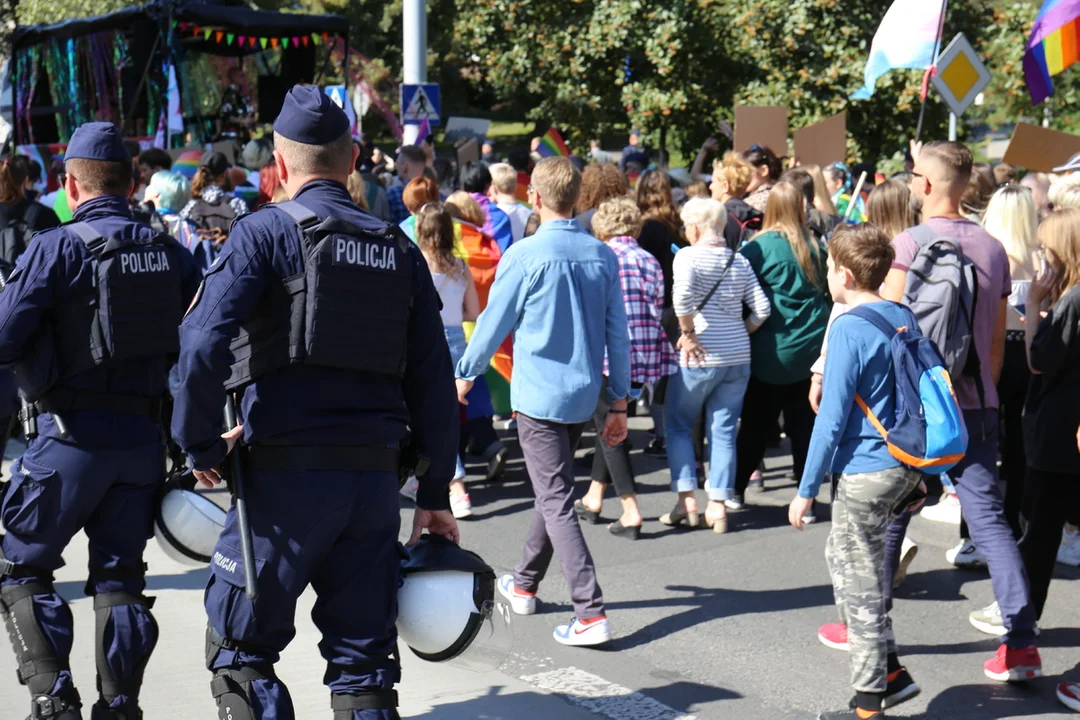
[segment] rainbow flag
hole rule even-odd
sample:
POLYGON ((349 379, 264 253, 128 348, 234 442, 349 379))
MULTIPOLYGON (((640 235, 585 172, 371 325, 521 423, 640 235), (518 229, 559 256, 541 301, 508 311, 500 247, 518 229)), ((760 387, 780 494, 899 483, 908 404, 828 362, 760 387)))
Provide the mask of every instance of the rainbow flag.
MULTIPOLYGON (((455 220, 454 225, 455 236, 454 255, 464 260, 469 268, 478 291, 480 311, 485 309, 502 252, 494 239, 471 224, 455 220)), ((491 368, 485 375, 495 412, 499 414, 510 413, 509 396, 509 386, 512 373, 512 336, 507 336, 491 360, 491 368)), ((415 242, 415 215, 402 222, 400 226, 407 236, 415 242)), ((476 323, 466 322, 464 326, 466 337, 470 338, 476 323)))
POLYGON ((173 162, 172 170, 182 174, 190 180, 193 178, 198 168, 202 153, 201 150, 195 149, 183 152, 173 162))
POLYGON ((1032 32, 1028 42, 1023 61, 1025 77, 1033 103, 1038 105, 1053 93, 1054 87, 1051 79, 1079 60, 1080 58, 1080 0, 1045 0, 1035 20, 1032 32))
POLYGON ((571 154, 560 133, 555 127, 551 127, 543 136, 539 145, 536 151, 543 157, 549 157, 558 156, 569 157, 571 154))

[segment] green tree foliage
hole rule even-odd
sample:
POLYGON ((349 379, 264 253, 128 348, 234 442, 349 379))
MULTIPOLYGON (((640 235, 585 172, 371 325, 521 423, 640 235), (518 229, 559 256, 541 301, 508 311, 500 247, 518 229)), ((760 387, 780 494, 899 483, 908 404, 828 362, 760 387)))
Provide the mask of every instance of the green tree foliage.
POLYGON ((66 19, 94 16, 105 14, 130 6, 132 3, 126 0, 20 0, 17 5, 17 16, 19 24, 23 25, 56 23, 66 19))

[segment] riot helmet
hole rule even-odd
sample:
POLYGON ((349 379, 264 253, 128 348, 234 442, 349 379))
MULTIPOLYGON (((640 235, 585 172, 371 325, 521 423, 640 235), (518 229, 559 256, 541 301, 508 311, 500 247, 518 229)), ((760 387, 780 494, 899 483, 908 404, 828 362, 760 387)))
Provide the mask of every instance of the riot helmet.
POLYGON ((195 480, 190 470, 186 472, 174 472, 159 491, 154 521, 154 534, 165 553, 173 559, 184 564, 198 567, 209 565, 215 544, 225 525, 226 511, 204 495, 194 491, 195 480))

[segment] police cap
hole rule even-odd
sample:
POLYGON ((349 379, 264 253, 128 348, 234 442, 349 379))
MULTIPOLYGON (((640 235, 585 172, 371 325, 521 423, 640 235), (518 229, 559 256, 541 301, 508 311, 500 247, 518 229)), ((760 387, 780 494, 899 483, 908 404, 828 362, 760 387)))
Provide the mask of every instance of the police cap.
POLYGON ((296 85, 286 95, 282 109, 273 126, 274 131, 289 139, 300 143, 312 145, 325 145, 341 137, 349 128, 349 121, 344 111, 334 103, 330 99, 319 87, 311 85, 296 85))
POLYGON ((67 147, 64 156, 65 160, 78 159, 113 162, 131 162, 131 157, 124 145, 120 131, 114 124, 106 122, 90 122, 82 125, 75 130, 67 147))

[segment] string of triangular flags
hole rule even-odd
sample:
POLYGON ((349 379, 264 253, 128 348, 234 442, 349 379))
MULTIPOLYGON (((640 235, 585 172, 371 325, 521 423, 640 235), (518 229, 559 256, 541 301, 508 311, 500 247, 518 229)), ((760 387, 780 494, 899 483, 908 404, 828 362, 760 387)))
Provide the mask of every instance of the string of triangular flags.
MULTIPOLYGON (((194 23, 173 21, 173 29, 185 33, 190 32, 192 36, 197 37, 201 35, 208 43, 211 39, 218 44, 235 45, 239 48, 245 45, 252 49, 259 47, 265 50, 268 46, 274 50, 280 46, 286 49, 291 46, 295 47, 327 44, 331 42, 330 33, 326 32, 290 36, 274 37, 249 36, 225 31, 202 27, 194 23)), ((334 36, 335 43, 339 36, 334 36)))

